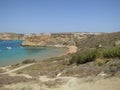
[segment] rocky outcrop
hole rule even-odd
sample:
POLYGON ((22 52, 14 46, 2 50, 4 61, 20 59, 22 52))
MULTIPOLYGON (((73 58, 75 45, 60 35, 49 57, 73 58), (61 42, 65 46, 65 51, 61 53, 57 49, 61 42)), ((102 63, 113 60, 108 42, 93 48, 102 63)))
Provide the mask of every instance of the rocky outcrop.
POLYGON ((10 33, 0 33, 0 40, 22 40, 24 35, 22 34, 10 33))
POLYGON ((76 46, 76 42, 79 38, 79 40, 83 38, 87 37, 88 34, 78 33, 53 33, 51 34, 29 34, 24 36, 24 42, 21 44, 24 46, 52 46, 56 47, 71 46, 76 46))
POLYGON ((30 34, 24 35, 24 40, 23 38, 24 42, 21 44, 24 46, 45 46, 60 47, 67 47, 68 49, 67 55, 68 54, 69 54, 77 52, 77 48, 76 43, 77 41, 87 37, 90 35, 93 35, 93 33, 53 33, 51 34, 30 34))
POLYGON ((120 40, 116 40, 118 41, 115 41, 115 46, 119 46, 120 44, 120 40))

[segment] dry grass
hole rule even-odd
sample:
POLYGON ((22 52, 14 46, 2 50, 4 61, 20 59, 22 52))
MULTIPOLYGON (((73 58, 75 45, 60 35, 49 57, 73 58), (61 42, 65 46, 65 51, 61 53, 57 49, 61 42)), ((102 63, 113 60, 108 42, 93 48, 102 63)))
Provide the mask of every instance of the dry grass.
POLYGON ((102 47, 110 47, 115 45, 115 41, 116 41, 120 40, 120 32, 115 32, 117 33, 112 33, 97 35, 98 36, 95 35, 91 36, 91 35, 86 38, 87 39, 80 40, 76 40, 76 44, 78 48, 84 48, 82 49, 89 48, 94 48, 100 46, 98 45, 102 45, 102 47))
POLYGON ((28 79, 24 77, 20 76, 14 76, 4 75, 0 75, 0 85, 6 85, 15 83, 26 82, 33 80, 32 79, 28 79))

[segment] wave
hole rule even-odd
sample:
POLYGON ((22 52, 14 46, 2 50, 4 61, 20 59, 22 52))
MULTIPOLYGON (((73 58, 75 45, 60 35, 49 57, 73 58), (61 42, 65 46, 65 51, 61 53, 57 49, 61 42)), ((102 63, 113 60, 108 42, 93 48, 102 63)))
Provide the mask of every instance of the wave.
POLYGON ((23 48, 21 45, 20 48, 23 48))
POLYGON ((5 47, 10 50, 11 49, 13 48, 11 47, 5 47))

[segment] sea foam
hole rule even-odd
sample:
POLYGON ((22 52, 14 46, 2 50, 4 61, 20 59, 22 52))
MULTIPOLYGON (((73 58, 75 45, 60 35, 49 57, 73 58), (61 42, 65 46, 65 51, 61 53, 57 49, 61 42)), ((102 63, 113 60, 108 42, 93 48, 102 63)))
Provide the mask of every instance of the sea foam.
POLYGON ((11 49, 13 48, 11 47, 5 47, 10 50, 11 49))

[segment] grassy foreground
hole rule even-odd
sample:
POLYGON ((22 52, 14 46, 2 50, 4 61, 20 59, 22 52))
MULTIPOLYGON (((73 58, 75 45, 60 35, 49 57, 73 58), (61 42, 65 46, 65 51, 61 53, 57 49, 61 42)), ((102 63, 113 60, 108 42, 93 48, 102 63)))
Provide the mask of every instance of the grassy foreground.
POLYGON ((96 60, 98 58, 120 58, 120 47, 113 47, 111 48, 105 48, 107 49, 104 48, 92 49, 93 50, 89 49, 91 50, 81 51, 77 53, 78 54, 73 55, 71 59, 69 60, 70 64, 76 63, 77 64, 84 64, 84 63, 96 60))

